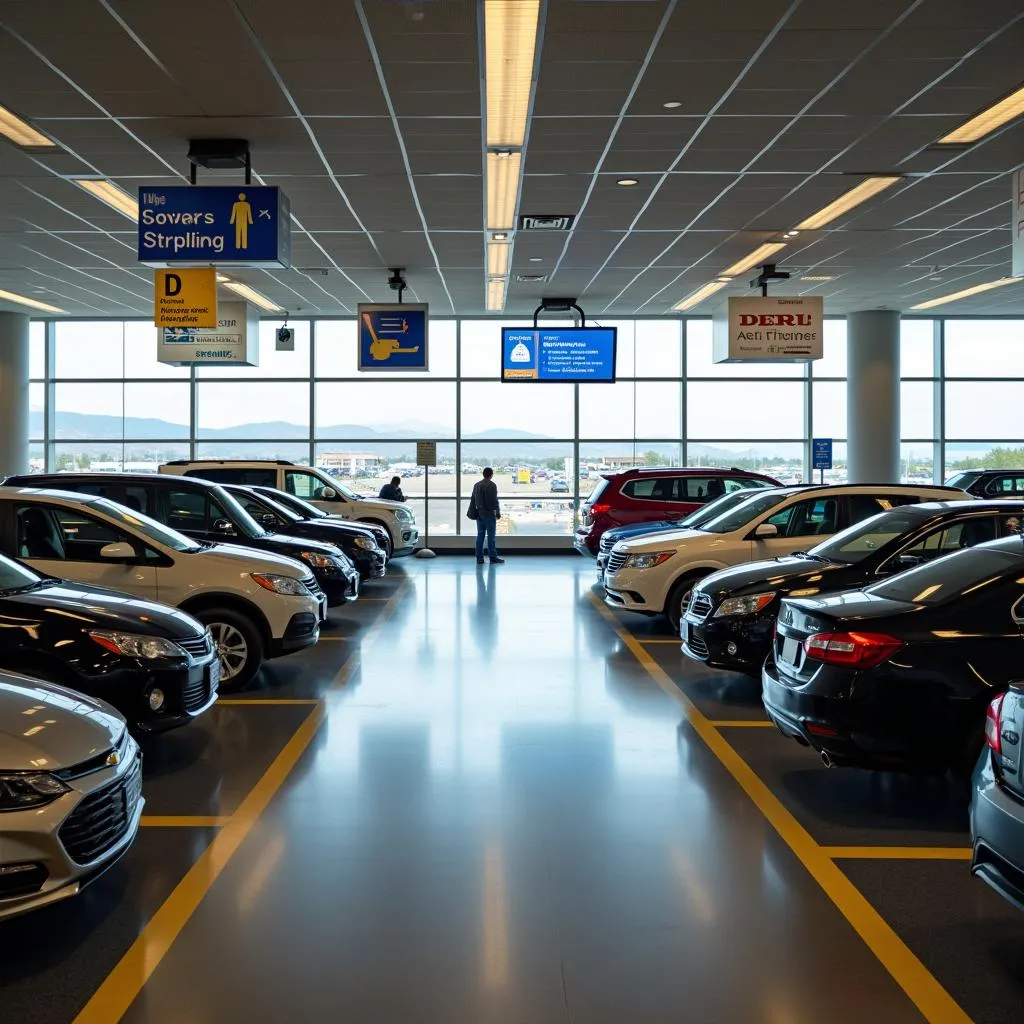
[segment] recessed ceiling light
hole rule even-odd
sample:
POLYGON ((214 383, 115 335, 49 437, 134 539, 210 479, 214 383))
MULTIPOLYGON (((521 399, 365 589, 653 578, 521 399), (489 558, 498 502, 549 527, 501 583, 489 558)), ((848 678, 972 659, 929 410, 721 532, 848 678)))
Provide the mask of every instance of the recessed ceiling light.
POLYGON ((675 109, 681 107, 682 103, 679 101, 670 101, 663 103, 663 107, 667 109, 675 109))
POLYGON ((498 148, 521 147, 524 143, 534 68, 534 61, 541 0, 484 0, 485 97, 486 101, 486 142, 489 147, 498 148))
POLYGON ((634 186, 638 184, 638 179, 632 178, 622 178, 617 180, 617 185, 622 186, 634 186))
POLYGON ((100 179, 72 178, 72 182, 129 219, 138 221, 138 204, 135 198, 108 180, 100 179))
POLYGON ((8 291, 0 290, 0 301, 13 303, 40 310, 44 312, 59 313, 64 313, 65 311, 58 307, 8 291))
POLYGON ((528 262, 540 263, 538 262, 543 262, 543 258, 539 257, 530 257, 528 262))
POLYGON ((508 149, 498 149, 494 150, 494 154, 500 158, 510 158, 512 155, 512 150, 508 149))
POLYGON ((800 277, 800 281, 815 282, 827 282, 835 280, 835 276, 831 275, 804 275, 800 277))
POLYGON ((821 228, 890 186, 901 180, 899 175, 876 175, 866 179, 798 224, 798 229, 815 230, 821 228))
POLYGON ((498 231, 513 228, 519 188, 521 161, 521 154, 517 153, 506 159, 499 158, 493 153, 488 153, 486 163, 487 213, 487 228, 498 231))
POLYGON ((939 144, 967 144, 975 142, 1024 113, 1024 85, 1012 93, 984 110, 953 131, 939 139, 939 144))
POLYGON ((504 278, 497 278, 488 280, 486 298, 486 308, 491 311, 498 311, 502 310, 505 304, 506 286, 506 282, 504 278))
POLYGON ((508 272, 509 262, 509 244, 502 242, 492 242, 487 247, 488 276, 492 278, 505 276, 508 272))
POLYGON ((730 283, 728 279, 720 278, 703 286, 692 293, 679 303, 672 308, 677 311, 684 311, 691 308, 718 291, 730 283))
POLYGON ((18 146, 27 149, 50 149, 55 148, 55 143, 4 107, 0 106, 0 133, 18 146))
POLYGON ((910 308, 916 310, 927 309, 972 296, 980 293, 1024 280, 1019 277, 1007 277, 981 284, 916 304, 910 308))
POLYGON ((797 237, 799 233, 797 230, 792 230, 785 233, 784 237, 790 238, 797 237))
POLYGON ((745 257, 722 272, 720 277, 729 278, 736 276, 748 270, 785 247, 785 243, 766 243, 753 251, 745 257))
POLYGON ((283 308, 253 288, 241 282, 237 282, 218 274, 217 281, 225 287, 241 297, 267 312, 282 312, 283 308))
POLYGON ((491 237, 492 241, 507 241, 508 237, 508 232, 494 232, 491 237))

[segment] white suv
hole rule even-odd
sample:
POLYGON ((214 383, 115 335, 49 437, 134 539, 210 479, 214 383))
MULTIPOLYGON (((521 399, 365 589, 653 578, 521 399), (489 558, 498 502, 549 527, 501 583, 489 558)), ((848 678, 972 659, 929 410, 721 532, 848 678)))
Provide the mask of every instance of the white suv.
POLYGON ((180 607, 209 627, 221 662, 221 689, 243 686, 253 678, 265 658, 274 658, 316 644, 327 601, 307 567, 287 557, 230 544, 200 544, 147 517, 103 498, 58 491, 0 487, 0 550, 17 557, 41 573, 180 607))
POLYGON ((695 583, 714 571, 748 561, 769 559, 813 546, 850 525, 898 505, 965 497, 956 487, 886 485, 788 486, 758 491, 717 518, 703 523, 699 528, 664 532, 617 543, 610 552, 603 580, 607 604, 647 615, 666 614, 675 633, 695 583))
POLYGON ((400 502, 365 497, 352 491, 337 479, 314 467, 301 466, 284 460, 177 460, 159 466, 160 473, 199 477, 221 483, 274 488, 304 499, 325 512, 339 518, 377 524, 388 532, 390 545, 386 552, 389 558, 410 554, 418 541, 418 531, 413 512, 400 502))

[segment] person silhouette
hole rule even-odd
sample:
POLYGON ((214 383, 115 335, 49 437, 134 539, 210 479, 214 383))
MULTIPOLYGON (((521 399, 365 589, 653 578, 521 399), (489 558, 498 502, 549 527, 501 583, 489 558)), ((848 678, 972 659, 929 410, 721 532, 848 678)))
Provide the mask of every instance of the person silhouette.
POLYGON ((235 225, 235 249, 246 249, 248 240, 248 226, 252 224, 253 220, 251 204, 246 199, 245 192, 240 192, 237 201, 233 204, 229 223, 235 225))

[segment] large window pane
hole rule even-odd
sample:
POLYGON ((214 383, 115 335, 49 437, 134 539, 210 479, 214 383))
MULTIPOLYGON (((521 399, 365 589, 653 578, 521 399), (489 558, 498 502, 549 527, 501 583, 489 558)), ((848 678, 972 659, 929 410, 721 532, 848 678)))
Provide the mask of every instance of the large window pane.
POLYGON ((712 377, 747 378, 780 377, 803 377, 806 373, 806 363, 778 363, 770 362, 748 363, 714 363, 712 359, 712 326, 710 320, 687 320, 687 374, 689 378, 712 377))
POLYGON ((307 383, 240 381, 236 382, 203 382, 197 384, 198 412, 197 436, 213 440, 220 438, 249 438, 296 439, 309 437, 309 387, 307 383))
POLYGON ((566 439, 572 438, 574 431, 574 384, 530 384, 469 382, 462 384, 461 428, 464 438, 478 438, 482 435, 500 436, 508 432, 532 435, 536 437, 566 439))
POLYGON ((677 320, 667 319, 663 320, 636 320, 635 341, 635 376, 642 377, 677 378, 681 376, 681 323, 677 320))
POLYGON ((374 381, 320 382, 316 387, 316 437, 321 438, 408 438, 412 439, 455 438, 455 384, 429 381, 374 381))
POLYGON ((1014 382, 954 382, 945 384, 945 429, 947 438, 1008 440, 1024 438, 1024 406, 1021 402, 1021 385, 1014 382))
MULTIPOLYGON (((649 467, 673 467, 681 465, 681 452, 679 444, 666 442, 633 443, 626 441, 606 441, 599 443, 581 443, 579 447, 579 496, 585 499, 604 474, 612 474, 634 468, 649 467)), ((571 490, 572 485, 571 474, 567 472, 566 477, 571 490)))
POLYGON ((847 386, 844 382, 814 382, 812 407, 813 413, 813 421, 812 436, 822 438, 844 438, 847 431, 847 386))
POLYGON ((189 434, 190 406, 190 387, 187 382, 173 383, 124 383, 124 435, 126 439, 137 438, 157 438, 170 437, 187 439, 189 434))
POLYGON ((908 483, 930 484, 934 482, 934 445, 925 443, 901 443, 901 481, 908 483))
POLYGON ((845 378, 847 374, 847 320, 825 319, 823 336, 823 358, 810 363, 814 377, 830 377, 845 378))
MULTIPOLYGON (((416 466, 416 441, 411 439, 405 442, 384 444, 371 440, 346 441, 342 440, 321 442, 316 445, 316 464, 335 475, 343 476, 355 491, 375 498, 382 487, 395 475, 401 478, 401 488, 407 499, 424 495, 426 481, 423 467, 416 466)), ((457 470, 456 461, 456 447, 454 443, 437 444, 437 466, 431 468, 429 483, 431 497, 455 494, 457 470)))
POLYGON ((309 446, 305 443, 278 440, 272 441, 256 441, 239 439, 223 442, 213 443, 206 441, 197 444, 197 457, 201 459, 283 459, 302 465, 309 465, 309 446))
POLYGON ((173 366, 157 361, 157 329, 152 323, 138 322, 124 322, 124 377, 129 378, 169 378, 188 379, 190 375, 190 366, 173 366))
POLYGON ((44 435, 45 397, 45 385, 38 383, 32 383, 29 387, 30 433, 30 439, 41 439, 44 435))
POLYGON ((579 386, 579 429, 581 438, 670 438, 679 436, 681 391, 679 382, 644 382, 620 381, 615 384, 584 384, 579 386))
POLYGON ((945 326, 945 372, 947 377, 1024 377, 1024 320, 947 320, 945 326))
POLYGON ((276 351, 276 331, 284 325, 282 320, 260 321, 258 336, 258 366, 233 365, 225 366, 197 366, 197 375, 203 379, 220 378, 244 379, 263 378, 292 378, 299 377, 308 379, 310 363, 310 329, 308 321, 298 321, 287 326, 294 332, 294 351, 276 351))
POLYGON ((316 323, 316 374, 318 378, 344 377, 370 379, 388 379, 400 376, 416 378, 454 378, 457 372, 456 349, 457 323, 453 320, 432 320, 429 324, 429 372, 399 375, 389 371, 359 372, 358 367, 356 320, 321 320, 316 323))
POLYGON ((120 321, 57 321, 55 325, 55 378, 81 378, 85 379, 104 378, 121 379, 124 375, 124 323, 120 321))
POLYGON ((804 385, 799 382, 776 382, 690 382, 687 391, 687 433, 690 438, 702 439, 715 437, 739 439, 765 437, 785 439, 804 437, 804 385))
POLYGON ((123 438, 123 385, 119 383, 57 383, 55 387, 55 438, 123 438))
POLYGON ((45 323, 41 321, 31 321, 29 328, 29 366, 30 378, 35 380, 42 379, 45 374, 45 323))
POLYGON ((900 325, 900 372, 902 377, 931 377, 935 375, 934 354, 934 320, 903 319, 900 325))
POLYGON ((935 436, 934 411, 934 384, 929 381, 902 381, 900 388, 900 414, 901 436, 905 438, 931 438, 935 436))
POLYGON ((687 447, 687 465, 693 467, 734 467, 758 472, 769 476, 784 484, 803 483, 805 446, 802 442, 790 443, 747 441, 738 445, 727 440, 690 443, 687 447))
POLYGON ((532 320, 513 321, 483 320, 462 320, 461 325, 460 358, 460 375, 464 378, 483 378, 498 379, 501 375, 501 326, 522 327, 532 327, 532 320))

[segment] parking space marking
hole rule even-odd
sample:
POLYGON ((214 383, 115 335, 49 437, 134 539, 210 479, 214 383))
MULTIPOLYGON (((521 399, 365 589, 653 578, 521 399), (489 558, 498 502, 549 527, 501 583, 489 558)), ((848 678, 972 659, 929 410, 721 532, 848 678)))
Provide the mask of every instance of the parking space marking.
POLYGON ((141 827, 176 828, 196 828, 221 827, 225 825, 231 820, 229 816, 187 816, 165 815, 143 815, 140 821, 141 827))
POLYGON ((319 703, 318 699, 308 698, 219 698, 216 705, 235 706, 258 705, 268 706, 279 705, 304 705, 311 706, 319 703))
POLYGON ((672 644, 681 647, 682 641, 678 638, 642 638, 638 637, 636 638, 640 643, 647 644, 672 644))
POLYGON ((773 723, 769 720, 765 719, 756 719, 754 720, 709 720, 708 724, 716 728, 769 728, 773 727, 773 723))
POLYGON ((971 1019, 838 866, 828 852, 818 843, 675 683, 668 674, 595 595, 591 594, 591 602, 650 676, 683 710, 690 725, 709 749, 740 786, 884 967, 931 1024, 972 1024, 971 1019))
POLYGON ((330 684, 328 689, 340 689, 347 685, 361 659, 365 647, 373 643, 397 607, 398 603, 411 587, 411 581, 407 582, 398 587, 378 614, 371 625, 363 635, 359 638, 360 644, 345 660, 330 684))
POLYGON ((821 850, 834 860, 851 859, 877 859, 881 860, 894 859, 930 860, 971 860, 972 850, 968 847, 903 847, 877 846, 825 846, 821 850))

